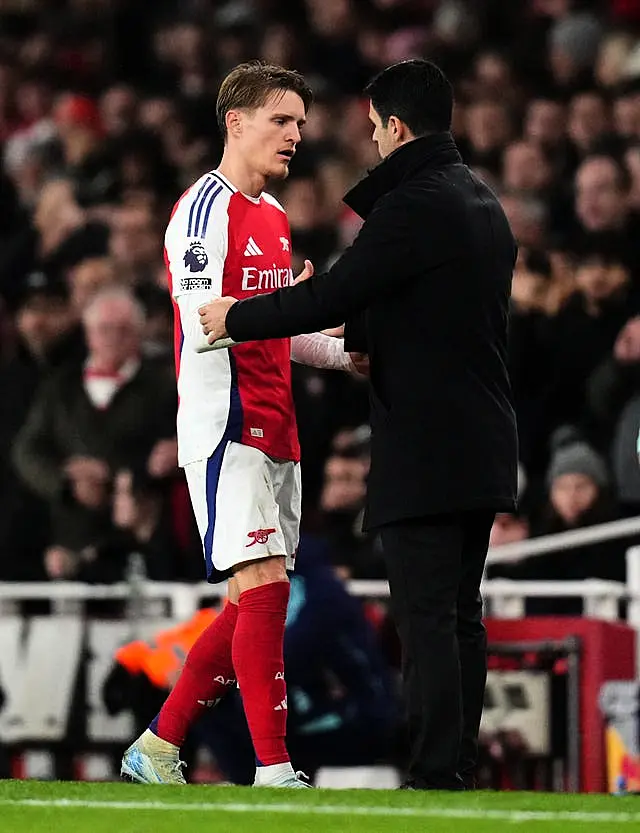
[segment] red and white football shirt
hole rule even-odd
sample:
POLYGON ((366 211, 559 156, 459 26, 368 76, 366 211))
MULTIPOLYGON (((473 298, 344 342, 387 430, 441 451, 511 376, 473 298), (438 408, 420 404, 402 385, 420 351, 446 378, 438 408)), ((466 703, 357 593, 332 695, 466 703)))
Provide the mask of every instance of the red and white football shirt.
POLYGON ((210 457, 221 443, 229 440, 257 448, 274 458, 299 461, 300 453, 291 385, 290 338, 236 345, 233 349, 198 353, 195 349, 207 341, 199 324, 198 308, 215 297, 225 295, 241 299, 289 285, 293 282, 290 257, 290 231, 284 210, 274 198, 264 192, 258 199, 241 194, 216 170, 205 175, 186 191, 175 207, 165 235, 165 258, 175 314, 175 353, 179 400, 177 427, 179 462, 181 466, 210 457))

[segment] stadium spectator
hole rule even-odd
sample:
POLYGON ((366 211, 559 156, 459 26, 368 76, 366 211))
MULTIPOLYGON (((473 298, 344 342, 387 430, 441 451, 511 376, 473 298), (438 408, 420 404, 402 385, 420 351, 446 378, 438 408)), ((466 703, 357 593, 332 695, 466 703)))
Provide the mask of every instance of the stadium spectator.
POLYGON ((53 148, 54 156, 54 167, 61 175, 69 177, 74 185, 76 197, 80 204, 86 206, 106 201, 115 195, 115 183, 114 164, 104 140, 104 132, 99 109, 94 100, 88 97, 68 93, 57 102, 52 115, 57 128, 57 146, 53 148))
POLYGON ((156 271, 161 261, 162 249, 162 234, 160 224, 154 214, 151 206, 123 206, 116 209, 112 216, 110 240, 110 253, 118 279, 134 287, 141 284, 154 282, 156 271))
POLYGON ((615 249, 631 271, 634 282, 638 280, 640 266, 639 217, 632 211, 631 198, 633 179, 622 158, 605 154, 596 154, 585 159, 575 173, 575 212, 579 225, 571 237, 569 244, 575 251, 590 245, 590 237, 597 236, 609 249, 615 249))
POLYGON ((135 89, 125 84, 121 84, 110 87, 101 95, 99 103, 99 117, 105 133, 108 137, 119 137, 135 127, 137 122, 137 111, 139 100, 135 89))
POLYGON ((339 432, 333 439, 333 452, 326 462, 323 487, 320 499, 324 534, 329 546, 332 562, 345 578, 381 578, 385 576, 379 539, 374 534, 362 532, 362 526, 366 493, 366 483, 370 464, 369 455, 370 429, 366 424, 356 429, 339 432))
POLYGON ((601 446, 610 457, 613 471, 616 492, 624 514, 633 515, 640 513, 640 472, 637 462, 637 440, 640 417, 640 319, 637 315, 628 321, 619 333, 612 351, 593 372, 588 382, 588 398, 589 412, 595 424, 601 446))
POLYGON ((567 128, 566 119, 566 109, 563 103, 559 100, 551 98, 534 98, 528 104, 523 128, 523 132, 526 139, 539 144, 548 152, 553 152, 565 145, 567 128))
POLYGON ((42 554, 48 542, 49 524, 46 502, 38 498, 19 478, 12 462, 12 448, 18 432, 26 419, 39 386, 49 375, 68 362, 81 361, 85 353, 84 338, 77 324, 77 318, 69 300, 67 287, 60 277, 40 271, 27 276, 20 295, 16 300, 15 317, 17 336, 11 355, 4 358, 0 371, 1 388, 12 393, 0 399, 0 453, 2 509, 0 516, 0 550, 4 555, 0 560, 0 575, 3 579, 28 580, 46 578, 42 566, 42 554))
POLYGON ((577 255, 575 273, 575 291, 557 313, 540 323, 538 361, 544 369, 545 376, 544 413, 552 417, 552 422, 545 423, 549 432, 562 423, 578 424, 585 409, 586 386, 591 373, 612 349, 618 335, 627 321, 639 309, 640 299, 637 287, 631 283, 629 271, 616 250, 610 251, 597 248, 577 255))
POLYGON ((601 140, 606 136, 610 123, 610 116, 604 96, 595 90, 580 93, 573 97, 569 105, 567 129, 568 135, 580 156, 585 156, 593 151, 601 140))
POLYGON ((163 480, 153 476, 148 467, 134 470, 121 468, 113 476, 111 511, 113 531, 103 539, 82 549, 79 553, 69 553, 74 577, 78 580, 106 583, 126 579, 131 553, 142 555, 145 575, 150 579, 162 581, 181 580, 199 580, 201 576, 201 556, 197 546, 185 551, 177 540, 168 508, 168 493, 163 480))
POLYGON ((500 196, 500 202, 507 217, 516 240, 521 248, 544 249, 547 243, 547 237, 549 214, 548 207, 543 199, 534 195, 517 192, 503 192, 500 196))
MULTIPOLYGON (((547 502, 531 527, 532 536, 553 534, 618 519, 619 514, 610 489, 610 476, 604 461, 573 427, 563 426, 554 433, 551 462, 546 476, 547 502)), ((588 544, 513 564, 499 564, 488 567, 488 576, 525 580, 579 580, 595 578, 623 581, 625 574, 625 551, 631 542, 625 538, 602 543, 588 544)), ((581 599, 530 599, 526 604, 527 615, 582 615, 581 599)))
MULTIPOLYGON (((167 371, 140 357, 140 341, 144 320, 142 308, 125 288, 104 289, 85 308, 83 319, 89 355, 84 364, 74 361, 65 364, 45 382, 16 441, 13 458, 19 475, 34 493, 49 503, 52 523, 52 544, 76 552, 102 538, 110 530, 109 491, 115 469, 135 463, 146 466, 158 444, 175 436, 175 386, 167 371)), ((69 559, 57 560, 55 569, 48 570, 53 578, 67 578, 69 559)))
POLYGON ((551 462, 547 473, 548 503, 535 530, 535 534, 546 534, 589 525, 615 518, 616 514, 609 495, 610 476, 604 461, 591 447, 582 440, 578 433, 569 428, 561 427, 554 434, 552 439, 553 445, 551 462))
POLYGON ((505 187, 510 190, 521 191, 542 192, 549 187, 552 181, 553 171, 550 163, 541 146, 533 143, 519 142, 514 142, 505 149, 503 156, 503 169, 502 180, 505 187))
MULTIPOLYGON (((587 12, 564 13, 560 10, 556 20, 550 29, 548 43, 550 68, 555 81, 560 88, 571 89, 591 79, 594 64, 597 57, 603 29, 602 25, 596 17, 587 12)), ((568 10, 572 3, 560 3, 568 10)))
POLYGON ((520 459, 528 469, 536 471, 536 460, 547 441, 546 426, 542 425, 543 393, 547 383, 547 369, 542 360, 541 331, 545 325, 550 306, 553 280, 552 265, 548 256, 542 251, 532 249, 520 253, 514 274, 512 285, 509 358, 511 380, 518 417, 518 427, 520 450, 520 459))
POLYGON ((613 130, 618 136, 632 141, 640 139, 640 85, 637 77, 622 83, 618 89, 613 102, 613 130))
POLYGON ((501 155, 504 148, 511 139, 513 134, 513 128, 508 107, 504 102, 489 100, 474 102, 467 108, 466 117, 466 133, 468 144, 468 160, 470 164, 483 166, 492 171, 498 171, 500 167, 501 155))
POLYGON ((67 270, 67 282, 70 294, 71 305, 77 316, 81 317, 90 302, 98 292, 116 283, 116 265, 110 258, 103 256, 90 256, 82 259, 67 270))
POLYGON ((316 269, 323 269, 337 249, 337 240, 335 226, 327 224, 325 203, 321 185, 316 178, 309 177, 296 177, 285 188, 282 195, 283 203, 290 221, 292 250, 294 255, 303 263, 305 257, 311 259, 316 269))

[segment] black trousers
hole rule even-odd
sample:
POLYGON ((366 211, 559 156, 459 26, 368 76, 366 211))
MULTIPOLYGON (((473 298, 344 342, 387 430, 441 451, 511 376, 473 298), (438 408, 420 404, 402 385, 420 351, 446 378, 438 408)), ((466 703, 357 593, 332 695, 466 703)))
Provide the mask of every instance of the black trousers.
POLYGON ((391 592, 391 608, 399 634, 402 648, 402 667, 406 701, 410 744, 409 780, 421 788, 456 789, 473 785, 478 751, 478 734, 483 704, 487 664, 486 632, 483 625, 480 588, 494 512, 479 511, 425 517, 386 525, 379 529, 391 592))

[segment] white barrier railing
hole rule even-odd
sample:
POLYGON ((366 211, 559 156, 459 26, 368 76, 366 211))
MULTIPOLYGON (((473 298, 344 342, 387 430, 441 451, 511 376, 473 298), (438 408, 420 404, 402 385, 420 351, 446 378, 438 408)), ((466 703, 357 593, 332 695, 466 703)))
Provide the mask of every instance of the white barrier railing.
POLYGON ((526 599, 537 598, 580 598, 583 603, 583 615, 588 618, 615 621, 619 619, 619 602, 628 599, 628 591, 623 583, 594 579, 562 582, 552 581, 519 581, 507 579, 495 579, 484 583, 484 597, 487 603, 488 613, 497 618, 511 619, 525 617, 526 599))
MULTIPOLYGON (((0 582, 0 614, 13 612, 20 601, 49 600, 52 604, 52 612, 57 614, 77 612, 87 602, 99 600, 130 601, 134 595, 142 606, 142 615, 158 616, 159 605, 169 603, 169 617, 182 620, 190 617, 205 599, 221 598, 226 592, 226 585, 191 584, 142 581, 134 586, 125 581, 110 585, 92 585, 70 582, 30 583, 0 582)), ((504 579, 484 580, 483 591, 489 614, 503 618, 518 618, 524 615, 527 598, 580 598, 583 602, 583 614, 588 617, 610 620, 618 619, 620 601, 628 601, 627 621, 640 631, 640 544, 627 550, 627 580, 625 584, 595 579, 577 582, 549 581, 516 581, 504 579)), ((640 517, 636 517, 493 548, 489 550, 488 563, 512 562, 556 551, 561 555, 562 551, 617 538, 640 534, 640 517)), ((350 591, 358 596, 384 599, 389 593, 387 581, 349 581, 350 591)))
POLYGON ((540 537, 491 548, 488 553, 487 564, 498 563, 505 563, 542 555, 556 551, 560 551, 628 536, 637 535, 640 544, 640 517, 634 517, 588 527, 540 537))
MULTIPOLYGON (((592 579, 581 581, 516 581, 508 579, 494 579, 483 582, 483 594, 488 606, 487 613, 500 618, 518 618, 524 616, 526 600, 530 598, 577 598, 583 601, 583 614, 588 617, 613 621, 618 618, 619 602, 627 599, 638 618, 633 623, 640 627, 640 592, 631 593, 628 587, 621 583, 592 579)), ((15 612, 17 603, 35 600, 52 601, 52 614, 65 615, 81 612, 85 603, 107 600, 129 602, 133 596, 131 586, 124 582, 111 585, 93 585, 70 583, 0 583, 0 615, 15 612)), ((136 600, 143 616, 161 616, 160 606, 168 604, 167 616, 178 620, 189 618, 201 605, 203 601, 222 598, 226 592, 226 584, 212 585, 206 583, 186 584, 144 581, 136 590, 136 600)), ((349 591, 360 597, 381 599, 389 596, 389 585, 385 580, 349 581, 349 591)), ((635 570, 640 576, 640 548, 637 548, 635 570)))

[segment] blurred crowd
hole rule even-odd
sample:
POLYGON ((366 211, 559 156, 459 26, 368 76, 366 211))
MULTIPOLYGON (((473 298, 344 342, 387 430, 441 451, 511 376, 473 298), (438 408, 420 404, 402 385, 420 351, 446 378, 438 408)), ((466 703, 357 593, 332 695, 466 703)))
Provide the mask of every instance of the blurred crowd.
MULTIPOLYGON (((69 579, 103 582, 125 577, 130 552, 142 553, 150 578, 201 580, 200 546, 176 456, 171 304, 162 259, 162 235, 173 204, 188 185, 218 162, 222 150, 213 107, 220 79, 235 64, 254 57, 296 68, 306 74, 317 96, 289 177, 275 192, 289 213, 296 270, 309 257, 319 272, 333 261, 358 231, 360 221, 342 202, 343 193, 377 161, 362 88, 376 71, 397 60, 425 55, 440 64, 456 86, 454 132, 465 160, 499 195, 521 248, 514 280, 510 362, 521 436, 521 501, 518 515, 498 517, 491 537, 494 545, 640 513, 640 471, 636 449, 640 419, 640 0, 180 0, 0 0, 0 468, 0 580, 69 579)), ((367 578, 383 576, 376 538, 362 535, 360 524, 368 470, 367 381, 293 365, 293 380, 302 446, 305 496, 303 535, 324 539, 329 559, 342 575, 367 578)), ((571 561, 505 566, 496 574, 624 578, 623 543, 578 551, 571 561)))

